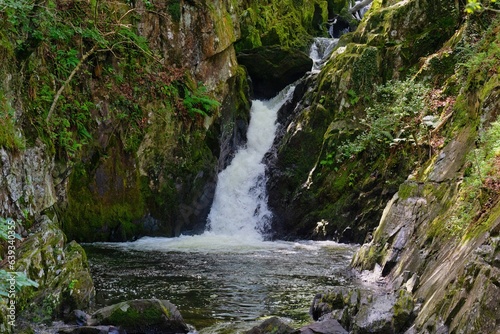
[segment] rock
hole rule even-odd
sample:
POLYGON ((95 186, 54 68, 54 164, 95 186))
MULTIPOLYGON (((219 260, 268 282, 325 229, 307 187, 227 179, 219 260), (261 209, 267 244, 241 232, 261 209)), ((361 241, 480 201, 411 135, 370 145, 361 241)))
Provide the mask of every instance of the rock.
POLYGON ((386 333, 384 334, 395 333, 392 329, 393 307, 396 301, 395 295, 386 295, 374 296, 374 302, 360 305, 360 309, 355 318, 353 324, 353 329, 355 333, 386 333))
POLYGON ((272 317, 264 321, 261 325, 253 327, 251 330, 245 332, 245 334, 299 334, 299 331, 292 328, 283 322, 283 321, 276 317, 272 317))
POLYGON ((347 334, 348 332, 341 326, 337 320, 330 318, 305 326, 300 329, 300 334, 347 334))
POLYGON ((39 288, 24 288, 17 295, 17 304, 22 311, 17 315, 21 319, 30 319, 37 318, 43 321, 49 321, 56 317, 67 316, 74 310, 88 308, 92 303, 95 293, 93 282, 90 274, 85 252, 81 246, 73 241, 66 245, 64 233, 58 228, 56 223, 44 215, 31 231, 29 236, 20 246, 15 270, 25 272, 30 279, 34 280, 39 284, 39 288))
POLYGON ((106 325, 111 325, 118 326, 128 334, 169 334, 188 333, 189 329, 175 305, 166 300, 148 299, 143 300, 136 300, 128 301, 112 305, 101 309, 95 312, 89 322, 91 326, 106 325))
POLYGON ((408 292, 413 293, 416 289, 418 286, 420 279, 419 281, 419 277, 417 274, 413 274, 413 275, 405 284, 405 288, 406 288, 408 292))
POLYGON ((72 328, 68 328, 60 329, 57 334, 127 334, 126 332, 120 329, 113 326, 81 326, 83 327, 72 328))
POLYGON ((307 72, 311 70, 313 63, 311 59, 303 51, 274 46, 268 47, 260 47, 244 51, 238 55, 238 61, 241 65, 245 66, 253 82, 254 94, 256 98, 261 98, 268 99, 273 97, 280 91, 288 85, 301 78, 307 72))
POLYGON ((88 324, 88 320, 90 319, 90 316, 84 312, 80 310, 74 310, 65 318, 65 323, 80 326, 84 326, 88 324))

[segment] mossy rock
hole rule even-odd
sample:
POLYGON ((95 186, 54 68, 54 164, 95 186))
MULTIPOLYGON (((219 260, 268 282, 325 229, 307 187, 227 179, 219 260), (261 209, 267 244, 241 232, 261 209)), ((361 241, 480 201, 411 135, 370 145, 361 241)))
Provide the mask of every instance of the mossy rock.
POLYGON ((166 300, 148 299, 136 300, 128 301, 116 304, 100 309, 93 314, 89 322, 92 326, 105 325, 111 325, 118 326, 129 334, 171 334, 188 333, 189 330, 176 306, 166 300))
POLYGON ((64 234, 53 221, 44 216, 37 222, 27 238, 20 246, 16 266, 16 271, 21 271, 26 273, 28 277, 39 284, 38 288, 30 287, 22 289, 17 295, 17 305, 19 324, 19 328, 24 328, 24 324, 34 322, 49 322, 57 317, 62 317, 75 309, 84 309, 90 307, 94 299, 95 292, 85 252, 81 246, 74 241, 66 244, 66 239, 64 234))
POLYGON ((275 96, 276 94, 288 85, 301 78, 306 72, 311 70, 312 66, 312 60, 303 52, 299 50, 286 48, 278 46, 273 46, 269 47, 260 47, 249 50, 242 51, 238 56, 238 60, 241 65, 245 66, 253 82, 253 88, 255 97, 268 99, 275 96))

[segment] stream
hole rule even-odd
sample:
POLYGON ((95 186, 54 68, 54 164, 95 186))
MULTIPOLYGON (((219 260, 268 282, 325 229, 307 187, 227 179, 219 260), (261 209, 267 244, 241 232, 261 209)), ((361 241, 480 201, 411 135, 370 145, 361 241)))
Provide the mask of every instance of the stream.
MULTIPOLYGON (((294 328, 311 321, 308 313, 310 305, 315 295, 336 286, 354 286, 348 267, 356 246, 338 244, 330 241, 319 242, 307 241, 297 242, 265 241, 273 214, 267 207, 265 166, 262 159, 272 146, 275 136, 278 110, 293 94, 295 88, 292 84, 274 98, 267 101, 252 101, 251 117, 247 135, 247 143, 237 151, 230 165, 219 174, 213 205, 207 219, 207 230, 201 235, 172 238, 144 238, 128 243, 105 243, 85 245, 97 293, 96 304, 100 307, 131 299, 148 298, 168 299, 178 307, 186 322, 194 327, 193 333, 239 333, 254 326, 268 316, 279 316, 289 320, 294 328)), ((335 39, 317 39, 311 48, 311 57, 314 63, 311 73, 318 72, 336 41, 335 39)))

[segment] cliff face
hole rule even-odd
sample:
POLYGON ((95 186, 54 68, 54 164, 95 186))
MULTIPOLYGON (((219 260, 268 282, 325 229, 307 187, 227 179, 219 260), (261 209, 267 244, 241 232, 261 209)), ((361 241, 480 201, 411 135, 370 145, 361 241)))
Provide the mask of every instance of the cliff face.
POLYGON ((233 44, 240 35, 235 3, 221 1, 210 4, 173 1, 165 4, 137 3, 90 4, 83 2, 50 4, 42 9, 25 7, 18 11, 8 7, 2 12, 3 20, 2 50, 7 60, 3 68, 2 98, 6 113, 10 114, 9 124, 17 131, 9 136, 19 140, 21 147, 10 147, 10 152, 4 149, 4 180, 2 216, 20 217, 27 209, 32 217, 51 207, 62 216, 63 228, 70 238, 81 240, 125 240, 145 233, 174 235, 198 222, 209 207, 216 175, 221 123, 213 124, 223 114, 231 122, 238 118, 245 120, 249 105, 245 95, 245 73, 237 65, 233 44), (181 210, 194 205, 196 209, 189 212, 181 210), (36 196, 29 188, 38 187, 36 196), (13 165, 19 170, 12 174, 13 165))
POLYGON ((430 86, 424 82, 411 80, 411 73, 419 70, 419 59, 435 52, 453 35, 461 20, 461 10, 458 3, 431 1, 385 2, 375 1, 369 13, 354 33, 342 36, 329 61, 304 95, 299 107, 284 122, 284 134, 276 146, 277 156, 268 185, 270 205, 276 214, 275 226, 280 237, 294 237, 298 235, 321 238, 334 238, 346 241, 363 242, 368 233, 376 226, 385 205, 417 163, 425 160, 429 151, 421 118, 441 111, 426 109, 426 93, 430 86), (316 235, 314 231, 318 222, 327 220, 326 235, 316 235))
POLYGON ((442 145, 400 185, 398 191, 387 205, 383 216, 371 242, 363 246, 353 260, 353 267, 370 270, 379 265, 386 280, 395 290, 404 285, 411 276, 416 283, 410 290, 416 303, 415 319, 407 333, 447 332, 462 333, 493 333, 499 330, 499 286, 500 272, 498 259, 500 253, 499 240, 500 226, 498 180, 499 173, 498 158, 498 112, 500 108, 498 97, 500 90, 498 68, 499 64, 498 49, 500 38, 497 15, 486 13, 468 18, 444 47, 424 60, 416 78, 439 83, 439 92, 450 92, 452 104, 437 122, 432 134, 441 136, 442 145), (449 71, 451 64, 456 71, 449 71))
POLYGON ((367 296, 360 292, 343 292, 319 298, 319 306, 326 304, 343 326, 354 333, 470 333, 474 332, 493 333, 498 331, 499 230, 498 159, 499 34, 497 9, 466 15, 462 3, 445 1, 374 1, 372 8, 355 32, 342 37, 327 64, 318 76, 309 79, 309 89, 301 89, 303 96, 298 106, 285 117, 282 135, 276 144, 276 153, 268 184, 278 237, 307 236, 365 243, 353 260, 353 268, 380 271, 381 281, 394 299, 377 296, 367 296), (384 320, 376 311, 381 306, 387 308, 384 320))

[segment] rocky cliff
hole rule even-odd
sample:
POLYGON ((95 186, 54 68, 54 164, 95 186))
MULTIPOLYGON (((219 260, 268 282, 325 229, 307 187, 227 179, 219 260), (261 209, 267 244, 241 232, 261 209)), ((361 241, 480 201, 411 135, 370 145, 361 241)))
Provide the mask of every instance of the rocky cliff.
POLYGON ((282 135, 278 141, 269 180, 270 202, 276 212, 275 229, 280 237, 307 236, 365 243, 353 259, 352 268, 377 272, 384 290, 380 296, 360 291, 337 291, 317 297, 312 311, 318 319, 330 314, 352 333, 495 333, 499 331, 499 248, 498 141, 499 47, 498 10, 495 6, 466 16, 465 3, 444 1, 374 1, 371 9, 356 31, 341 38, 328 63, 318 76, 311 79, 298 106, 285 115, 282 135))

